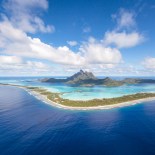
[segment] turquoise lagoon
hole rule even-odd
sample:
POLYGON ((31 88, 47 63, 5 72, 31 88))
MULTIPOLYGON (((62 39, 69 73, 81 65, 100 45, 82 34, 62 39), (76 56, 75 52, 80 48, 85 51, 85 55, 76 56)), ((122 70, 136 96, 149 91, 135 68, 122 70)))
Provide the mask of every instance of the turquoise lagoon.
MULTIPOLYGON (((62 93, 61 97, 66 99, 77 100, 85 100, 98 99, 105 98, 120 97, 120 96, 132 94, 144 92, 155 92, 155 84, 143 84, 129 85, 125 85, 117 87, 96 86, 92 87, 74 87, 61 84, 62 85, 58 84, 43 83, 38 81, 39 78, 42 78, 40 77, 8 77, 1 77, 0 79, 0 83, 4 83, 21 85, 28 86, 36 86, 41 87, 47 89, 52 92, 58 92, 62 93)), ((146 78, 154 79, 155 78, 149 77, 146 78)), ((116 79, 116 77, 112 77, 115 79, 116 79)), ((121 78, 120 76, 119 79, 121 78)))

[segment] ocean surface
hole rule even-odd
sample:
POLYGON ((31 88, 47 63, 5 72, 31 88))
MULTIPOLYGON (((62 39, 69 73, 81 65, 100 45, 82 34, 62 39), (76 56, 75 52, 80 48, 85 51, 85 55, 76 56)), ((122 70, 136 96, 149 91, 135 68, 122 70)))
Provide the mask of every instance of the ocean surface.
POLYGON ((22 89, 10 86, 0 86, 0 155, 72 155, 155 155, 155 101, 147 102, 132 106, 107 110, 79 111, 75 111, 59 109, 46 104, 32 96, 22 89))
MULTIPOLYGON (((0 155, 8 155, 12 154, 25 155, 82 155, 149 155, 155 155, 155 101, 148 102, 126 107, 107 110, 78 111, 72 110, 65 110, 50 106, 32 96, 22 89, 11 86, 0 86, 0 155)), ((42 83, 37 80, 43 77, 0 77, 0 83, 5 83, 29 86, 37 86, 48 89, 49 91, 56 92, 63 92, 61 97, 74 100, 87 100, 97 98, 108 98, 121 96, 141 92, 155 92, 155 84, 148 84, 126 85, 118 87, 102 87, 98 86, 92 87, 72 87, 60 84, 52 85, 48 83, 42 83)), ((121 79, 121 77, 112 77, 115 79, 121 79)), ((147 77, 152 79, 154 77, 147 77)))

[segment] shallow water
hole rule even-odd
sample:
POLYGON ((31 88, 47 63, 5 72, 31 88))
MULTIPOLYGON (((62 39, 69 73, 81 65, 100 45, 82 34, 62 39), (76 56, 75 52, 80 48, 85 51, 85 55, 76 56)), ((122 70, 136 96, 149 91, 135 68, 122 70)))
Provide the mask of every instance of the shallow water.
MULTIPOLYGON (((144 92, 155 92, 155 84, 145 84, 129 85, 125 85, 117 87, 106 87, 102 86, 86 87, 73 87, 61 84, 57 84, 43 83, 38 81, 37 79, 41 78, 39 77, 15 77, 5 78, 7 77, 2 78, 1 76, 0 81, 0 83, 8 83, 21 85, 32 86, 37 86, 45 88, 53 92, 59 92, 63 93, 61 96, 62 98, 74 100, 89 100, 99 98, 97 99, 106 98, 119 97, 125 95, 144 92)), ((154 79, 154 77, 148 77, 146 78, 154 79)), ((121 78, 120 76, 119 80, 121 78)))
POLYGON ((24 155, 44 155, 42 154, 51 155, 122 155, 155 155, 155 101, 134 105, 134 106, 119 108, 108 110, 80 111, 74 111, 59 109, 43 103, 44 102, 38 100, 23 90, 15 87, 7 86, 0 86, 0 155, 7 155, 13 154, 24 155))

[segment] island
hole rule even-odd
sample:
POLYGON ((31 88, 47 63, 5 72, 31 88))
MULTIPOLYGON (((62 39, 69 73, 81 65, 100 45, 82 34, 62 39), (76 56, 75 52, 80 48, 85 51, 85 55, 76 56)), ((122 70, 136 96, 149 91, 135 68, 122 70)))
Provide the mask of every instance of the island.
POLYGON ((13 86, 21 88, 25 90, 30 94, 42 101, 53 106, 60 108, 72 110, 90 110, 107 109, 116 108, 125 106, 129 106, 146 101, 150 101, 155 100, 155 93, 138 93, 129 95, 125 95, 120 97, 110 98, 96 99, 83 101, 79 100, 74 100, 64 99, 61 97, 61 93, 56 93, 52 92, 40 87, 22 86, 11 84, 7 84, 1 83, 0 85, 6 85, 13 86))
POLYGON ((155 85, 155 80, 153 79, 146 79, 130 78, 126 78, 122 80, 115 80, 109 77, 103 78, 98 78, 91 72, 89 72, 81 70, 80 71, 69 77, 65 79, 48 78, 44 78, 39 81, 44 82, 45 82, 53 84, 65 84, 71 86, 83 86, 87 87, 96 86, 105 86, 112 87, 121 86, 127 84, 125 85, 134 84, 141 84, 154 83, 155 85))
MULTIPOLYGON (((62 93, 58 93, 52 92, 47 90, 42 87, 26 86, 22 86, 11 84, 6 84, 2 83, 1 85, 7 85, 19 87, 25 90, 37 98, 47 103, 60 108, 69 109, 81 110, 98 109, 104 109, 132 105, 138 103, 140 103, 144 101, 155 100, 155 93, 144 93, 146 92, 122 96, 121 97, 109 98, 96 99, 88 100, 75 100, 65 99, 61 97, 62 93)), ((146 79, 130 78, 126 78, 122 80, 115 80, 111 78, 108 77, 104 78, 98 78, 91 72, 80 70, 80 71, 71 76, 64 79, 48 78, 43 78, 38 80, 41 82, 45 82, 51 84, 64 84, 70 86, 75 86, 73 87, 79 86, 92 87, 98 85, 96 86, 111 87, 118 87, 124 85, 131 85, 140 84, 155 83, 155 79, 146 79)))

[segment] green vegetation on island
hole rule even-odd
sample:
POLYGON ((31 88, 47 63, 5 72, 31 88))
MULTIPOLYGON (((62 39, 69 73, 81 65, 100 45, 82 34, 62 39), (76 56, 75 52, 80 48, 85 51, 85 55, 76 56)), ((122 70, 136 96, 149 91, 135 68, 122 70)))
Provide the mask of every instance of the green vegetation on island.
POLYGON ((16 86, 17 87, 23 88, 30 91, 31 92, 35 92, 39 94, 40 95, 42 95, 51 101, 59 104, 62 105, 70 107, 93 107, 98 106, 115 105, 120 103, 129 102, 130 102, 142 99, 153 98, 155 97, 155 93, 140 93, 128 95, 120 96, 122 97, 110 98, 97 99, 87 100, 75 100, 63 99, 61 96, 62 93, 57 93, 51 92, 45 89, 40 87, 26 86, 21 86, 13 84, 8 84, 0 83, 0 85, 16 86))
POLYGON ((73 107, 87 107, 102 106, 118 104, 120 103, 133 101, 136 100, 148 98, 155 97, 155 93, 139 93, 130 95, 120 96, 122 97, 110 98, 96 99, 83 101, 79 100, 74 100, 64 99, 60 97, 61 93, 56 93, 50 92, 47 90, 42 88, 36 87, 25 87, 28 89, 36 92, 40 94, 45 96, 51 101, 58 103, 58 104, 73 107))

